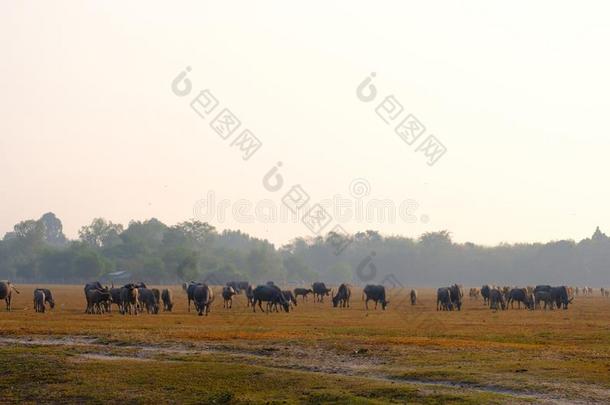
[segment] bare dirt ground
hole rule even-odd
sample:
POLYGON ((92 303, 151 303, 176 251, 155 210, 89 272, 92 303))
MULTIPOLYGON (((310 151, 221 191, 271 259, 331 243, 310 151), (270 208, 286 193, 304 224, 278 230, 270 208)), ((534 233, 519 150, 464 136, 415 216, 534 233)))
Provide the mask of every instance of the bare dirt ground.
POLYGON ((11 364, 2 373, 0 389, 9 402, 41 402, 40 397, 54 403, 59 392, 67 402, 112 402, 119 387, 127 391, 126 398, 132 402, 275 403, 389 403, 610 403, 610 300, 600 296, 577 297, 569 310, 541 311, 515 310, 492 312, 479 301, 466 299, 465 308, 459 312, 436 312, 433 290, 421 290, 418 305, 410 306, 407 290, 391 289, 389 310, 364 310, 359 289, 354 291, 350 308, 333 308, 328 297, 324 303, 300 302, 293 312, 265 314, 246 308, 244 296, 237 296, 232 310, 223 309, 219 295, 209 317, 200 317, 186 311, 186 297, 179 286, 172 287, 176 304, 175 312, 156 315, 123 316, 117 313, 98 315, 85 315, 82 286, 51 286, 58 306, 52 311, 39 315, 31 309, 31 292, 34 286, 21 286, 21 293, 14 302, 13 313, 0 312, 0 358, 11 364), (41 376, 35 374, 49 363, 58 365, 41 376), (106 384, 91 385, 88 376, 93 376, 106 384))

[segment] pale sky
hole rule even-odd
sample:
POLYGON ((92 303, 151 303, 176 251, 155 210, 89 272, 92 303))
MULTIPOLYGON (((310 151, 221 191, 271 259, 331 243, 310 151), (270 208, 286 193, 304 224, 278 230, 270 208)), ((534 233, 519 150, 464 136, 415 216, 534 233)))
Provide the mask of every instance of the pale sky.
MULTIPOLYGON (((415 221, 347 221, 341 224, 349 232, 367 229, 413 237, 427 231, 449 229, 456 240, 488 244, 588 238, 597 225, 610 232, 610 194, 606 182, 610 167, 610 125, 608 118, 610 86, 610 4, 606 2, 429 2, 309 1, 300 4, 282 1, 164 2, 35 2, 7 1, 0 3, 0 199, 0 234, 10 231, 16 222, 52 211, 62 219, 67 236, 75 238, 79 227, 100 216, 119 223, 155 217, 169 224, 192 218, 198 201, 213 193, 217 200, 258 202, 267 199, 280 208, 282 195, 294 184, 301 184, 314 202, 340 194, 347 198, 353 179, 365 179, 370 187, 364 200, 416 201, 415 221), (424 155, 401 140, 375 113, 375 107, 390 94, 404 106, 404 114, 414 114, 446 147, 447 153, 433 166, 428 166, 424 155), (218 109, 229 108, 264 144, 248 161, 209 126, 213 116, 201 119, 188 104, 206 88, 220 101, 218 109), (280 160, 285 186, 276 193, 263 188, 262 177, 280 160), (378 98, 367 104, 356 98, 356 87, 373 71, 378 98), (172 91, 171 82, 188 65, 193 88, 190 96, 178 97, 172 91)), ((220 229, 239 229, 279 244, 312 233, 301 223, 241 219, 229 213, 224 219, 202 217, 220 229)))

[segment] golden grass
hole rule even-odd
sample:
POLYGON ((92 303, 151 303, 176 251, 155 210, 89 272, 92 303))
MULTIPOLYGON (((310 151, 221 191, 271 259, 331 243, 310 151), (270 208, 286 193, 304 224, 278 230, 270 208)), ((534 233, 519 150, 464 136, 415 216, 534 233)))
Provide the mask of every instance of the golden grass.
MULTIPOLYGON (((174 312, 155 315, 122 316, 115 310, 109 315, 85 315, 82 286, 47 285, 52 290, 57 304, 55 310, 42 314, 33 313, 31 298, 35 286, 19 285, 21 293, 14 298, 12 312, 0 311, 0 336, 89 336, 115 344, 181 345, 196 346, 205 343, 250 350, 284 346, 291 349, 287 356, 294 356, 297 349, 307 357, 318 359, 323 364, 333 366, 332 362, 353 362, 357 373, 364 373, 370 367, 375 373, 410 380, 458 382, 516 390, 548 393, 567 398, 578 398, 593 401, 610 399, 610 300, 602 297, 578 297, 569 310, 541 311, 515 310, 492 312, 477 301, 466 300, 462 312, 436 312, 434 290, 420 290, 419 305, 410 306, 407 290, 391 290, 389 310, 364 310, 360 290, 354 291, 350 309, 332 308, 328 297, 324 303, 300 302, 294 312, 266 314, 246 309, 244 296, 235 297, 233 310, 223 309, 219 290, 210 316, 202 317, 186 312, 186 295, 179 286, 172 286, 175 304, 174 312)), ((271 366, 262 360, 254 359, 248 362, 271 366)))

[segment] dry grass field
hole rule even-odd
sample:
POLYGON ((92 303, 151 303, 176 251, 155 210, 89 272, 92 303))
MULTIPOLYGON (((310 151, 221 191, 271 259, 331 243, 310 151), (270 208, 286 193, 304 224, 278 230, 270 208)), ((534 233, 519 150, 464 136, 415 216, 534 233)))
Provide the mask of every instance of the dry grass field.
POLYGON ((186 295, 179 286, 172 286, 176 306, 171 314, 124 316, 115 311, 102 315, 85 315, 82 287, 51 285, 57 306, 43 314, 32 311, 32 286, 18 285, 21 294, 14 297, 12 313, 0 310, 0 392, 3 403, 85 402, 124 403, 552 403, 610 403, 610 300, 601 296, 577 297, 569 310, 540 311, 516 310, 492 312, 480 302, 466 298, 462 312, 436 312, 434 290, 420 290, 419 304, 411 307, 407 290, 390 289, 388 310, 364 310, 360 289, 353 291, 350 309, 333 308, 328 297, 324 303, 300 302, 294 312, 265 314, 245 308, 245 296, 237 296, 232 310, 223 309, 218 287, 211 315, 202 317, 186 312, 186 295))

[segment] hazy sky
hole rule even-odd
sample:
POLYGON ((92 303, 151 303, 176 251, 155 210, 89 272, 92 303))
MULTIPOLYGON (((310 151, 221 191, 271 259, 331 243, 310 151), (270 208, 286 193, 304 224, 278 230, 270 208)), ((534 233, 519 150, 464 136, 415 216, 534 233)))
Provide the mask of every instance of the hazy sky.
POLYGON ((416 236, 423 232, 444 229, 452 231, 455 240, 488 244, 588 237, 598 225, 610 232, 609 158, 610 31, 608 2, 464 2, 305 2, 265 1, 172 3, 107 1, 103 2, 34 2, 8 1, 0 3, 0 199, 0 234, 11 230, 16 222, 52 211, 62 218, 67 235, 76 237, 78 228, 99 216, 121 223, 155 216, 169 225, 198 215, 221 229, 236 228, 281 244, 297 235, 312 235, 303 224, 256 217, 254 205, 268 213, 272 203, 279 210, 283 193, 299 183, 315 202, 338 194, 351 199, 350 186, 355 179, 365 179, 364 207, 372 200, 410 201, 411 220, 347 220, 341 225, 350 232, 373 228, 388 234, 416 236), (413 114, 446 146, 447 152, 433 167, 426 164, 426 156, 401 140, 375 113, 376 106, 390 94, 404 106, 404 114, 413 114), (264 145, 248 160, 209 126, 219 109, 228 108, 251 130, 264 145), (221 102, 211 117, 199 118, 189 104, 205 88, 221 102), (200 202, 212 193, 217 201, 229 200, 225 219, 202 215, 200 202), (262 177, 280 160, 285 186, 276 193, 263 188, 262 177), (190 65, 191 95, 179 98, 170 89, 173 78, 190 65), (355 89, 373 71, 378 97, 369 104, 358 100, 355 89), (251 200, 252 210, 239 200, 251 200))

